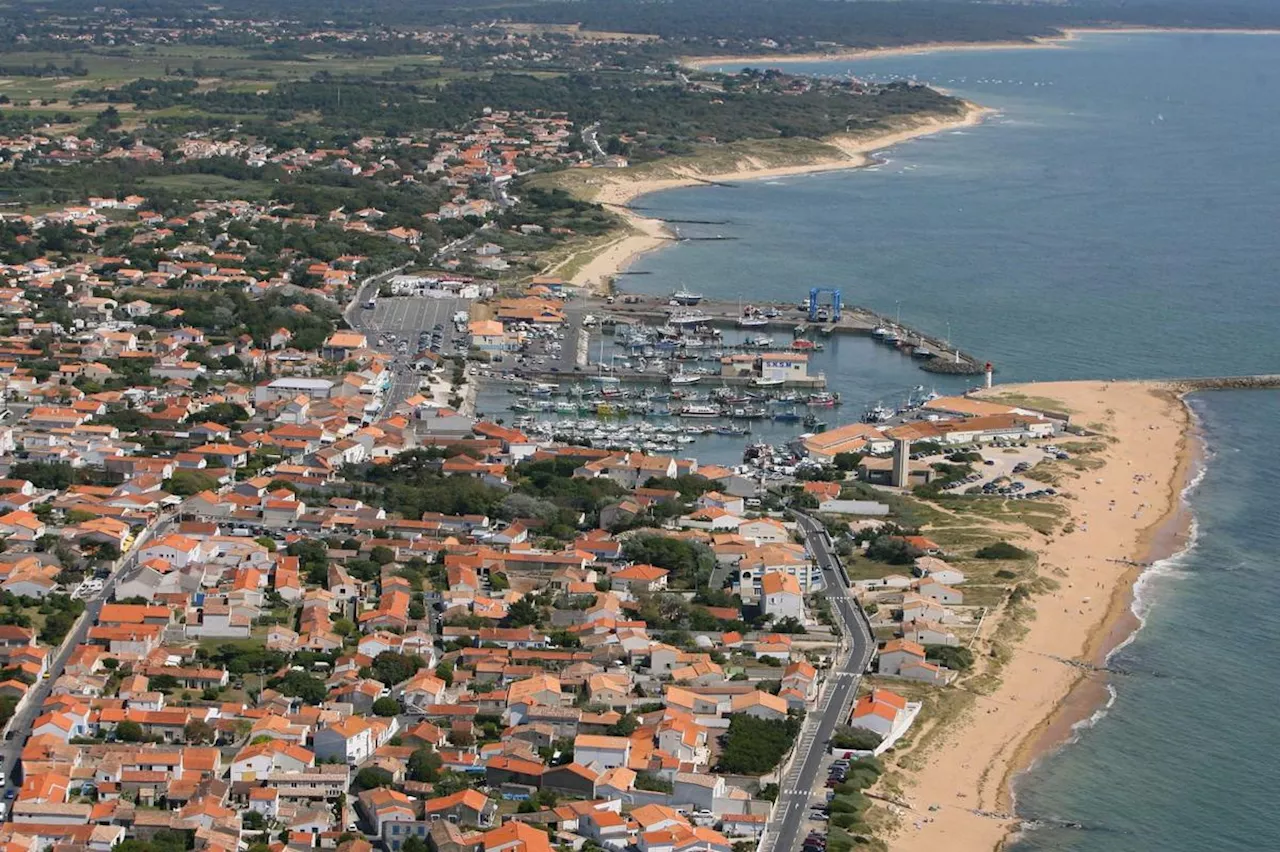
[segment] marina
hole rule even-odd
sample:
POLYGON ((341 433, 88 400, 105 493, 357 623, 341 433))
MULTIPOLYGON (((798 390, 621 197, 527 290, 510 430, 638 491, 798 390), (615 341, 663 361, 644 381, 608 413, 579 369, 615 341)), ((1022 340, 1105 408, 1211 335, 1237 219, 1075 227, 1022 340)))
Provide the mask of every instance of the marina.
POLYGON ((701 327, 714 330, 737 329, 776 335, 780 333, 804 346, 818 345, 815 340, 836 335, 866 336, 911 358, 919 368, 928 372, 961 375, 980 375, 986 370, 986 361, 960 349, 951 342, 903 323, 900 318, 886 317, 864 308, 842 304, 840 290, 815 287, 807 301, 795 303, 743 303, 709 300, 682 287, 667 297, 618 293, 605 297, 589 297, 580 303, 584 309, 602 317, 602 322, 678 327, 701 327))

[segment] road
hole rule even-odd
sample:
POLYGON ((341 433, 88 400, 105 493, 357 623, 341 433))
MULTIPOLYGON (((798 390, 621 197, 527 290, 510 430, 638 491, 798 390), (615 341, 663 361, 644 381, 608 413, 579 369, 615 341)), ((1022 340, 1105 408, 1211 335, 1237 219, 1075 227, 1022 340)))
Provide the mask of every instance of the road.
POLYGON ((582 139, 592 151, 593 158, 604 158, 607 154, 599 143, 598 138, 599 123, 598 122, 582 129, 581 133, 582 139))
POLYGON ((836 728, 847 716, 856 695, 858 684, 870 661, 876 646, 868 624, 858 605, 849 597, 847 576, 834 553, 827 531, 821 523, 805 515, 796 513, 797 521, 808 547, 822 571, 828 597, 845 633, 847 654, 828 674, 828 682, 817 707, 808 714, 798 741, 791 771, 781 783, 773 819, 760 846, 760 852, 796 852, 803 842, 802 832, 807 821, 810 798, 821 782, 821 764, 826 751, 825 746, 836 728))
POLYGON ((141 548, 150 539, 165 532, 178 516, 179 512, 171 512, 160 516, 155 523, 140 534, 132 547, 104 582, 104 587, 94 597, 84 599, 86 607, 83 615, 53 654, 47 670, 48 676, 36 682, 24 703, 7 726, 6 738, 0 745, 0 755, 6 775, 5 789, 21 789, 15 771, 18 757, 31 733, 32 726, 49 696, 53 683, 59 678, 75 648, 84 643, 89 628, 96 623, 102 607, 111 597, 117 584, 123 580, 131 577, 138 571, 138 556, 141 548))

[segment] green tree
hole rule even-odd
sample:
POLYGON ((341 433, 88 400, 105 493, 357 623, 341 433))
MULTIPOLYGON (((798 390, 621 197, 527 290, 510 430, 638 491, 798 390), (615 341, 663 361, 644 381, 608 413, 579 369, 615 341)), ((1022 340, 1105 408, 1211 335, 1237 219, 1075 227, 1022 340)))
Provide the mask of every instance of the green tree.
POLYGON ((405 655, 392 651, 383 651, 377 655, 371 667, 373 676, 378 680, 389 686, 401 683, 407 680, 424 667, 424 659, 415 655, 405 655))
POLYGON ((392 785, 394 780, 392 775, 389 771, 376 767, 368 767, 359 771, 355 777, 352 786, 355 791, 360 791, 382 787, 388 787, 392 785))
POLYGON ((400 706, 396 699, 389 697, 381 697, 374 702, 372 706, 372 710, 374 714, 380 717, 395 717, 400 711, 400 706))
POLYGON ((408 762, 408 776, 415 781, 431 783, 436 781, 440 776, 442 761, 439 755, 429 747, 425 746, 415 750, 410 756, 408 762))
POLYGON ((839 470, 848 472, 855 470, 858 466, 862 459, 862 454, 851 452, 840 452, 835 455, 833 459, 834 466, 839 470))
POLYGON ((452 663, 448 661, 442 661, 437 666, 434 673, 436 677, 440 678, 447 686, 453 686, 454 667, 452 663))
POLYGON ((285 695, 301 698, 305 704, 319 704, 325 700, 328 691, 323 681, 304 672, 290 671, 276 686, 285 695))
POLYGON ((141 742, 144 738, 144 733, 141 725, 137 722, 130 720, 123 720, 117 724, 115 734, 117 740, 124 742, 141 742))
POLYGON ((213 490, 217 488, 217 480, 212 476, 197 470, 180 470, 175 471, 172 477, 164 482, 165 490, 179 496, 190 496, 208 490, 213 490))
POLYGON ((216 737, 216 730, 204 720, 193 719, 184 726, 184 738, 187 743, 198 745, 213 742, 216 737))

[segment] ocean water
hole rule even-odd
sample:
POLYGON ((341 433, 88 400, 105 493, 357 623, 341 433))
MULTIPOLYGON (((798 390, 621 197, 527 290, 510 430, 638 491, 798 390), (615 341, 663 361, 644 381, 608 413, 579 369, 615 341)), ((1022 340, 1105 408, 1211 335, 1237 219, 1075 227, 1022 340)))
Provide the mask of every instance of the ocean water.
POLYGON ((1135 605, 1145 623, 1134 639, 1112 654, 1114 696, 1111 705, 1075 733, 1076 742, 1040 762, 1017 784, 1018 813, 1035 824, 1013 848, 1025 852, 1175 852, 1280 849, 1280 829, 1271 800, 1280 780, 1274 745, 1280 738, 1276 715, 1280 660, 1272 651, 1280 642, 1280 533, 1276 505, 1280 460, 1265 448, 1275 440, 1280 393, 1233 391, 1201 394, 1191 399, 1210 453, 1202 478, 1188 495, 1196 517, 1194 543, 1188 550, 1147 572, 1140 584, 1135 605))
MULTIPOLYGON (((948 53, 789 66, 807 72, 927 80, 1000 111, 984 126, 922 139, 891 149, 876 169, 662 193, 639 202, 651 213, 669 218, 728 219, 713 229, 738 241, 685 243, 642 259, 627 286, 661 292, 683 285, 723 298, 796 300, 812 286, 840 286, 845 298, 920 326, 996 363, 1002 380, 1280 373, 1280 282, 1276 225, 1280 220, 1280 36, 1221 34, 1088 35, 1060 49, 948 53)), ((1144 575, 1137 596, 1144 627, 1115 655, 1114 699, 1063 748, 1018 780, 1018 811, 1034 823, 1015 847, 1036 852, 1185 852, 1280 849, 1280 825, 1271 799, 1280 786, 1278 706, 1280 679, 1280 458, 1273 450, 1280 420, 1280 392, 1215 392, 1192 398, 1208 451, 1204 475, 1187 497, 1197 521, 1193 546, 1144 575)), ((915 382, 916 368, 890 354, 842 346, 824 364, 839 389, 869 398, 915 382)))

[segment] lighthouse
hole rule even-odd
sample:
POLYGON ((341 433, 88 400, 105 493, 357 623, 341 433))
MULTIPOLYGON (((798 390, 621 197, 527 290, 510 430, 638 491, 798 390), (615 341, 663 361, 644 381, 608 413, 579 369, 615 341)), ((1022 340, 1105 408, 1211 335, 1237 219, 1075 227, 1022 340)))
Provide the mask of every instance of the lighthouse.
POLYGON ((993 383, 993 366, 991 362, 986 362, 984 366, 984 370, 985 388, 990 389, 993 383))

